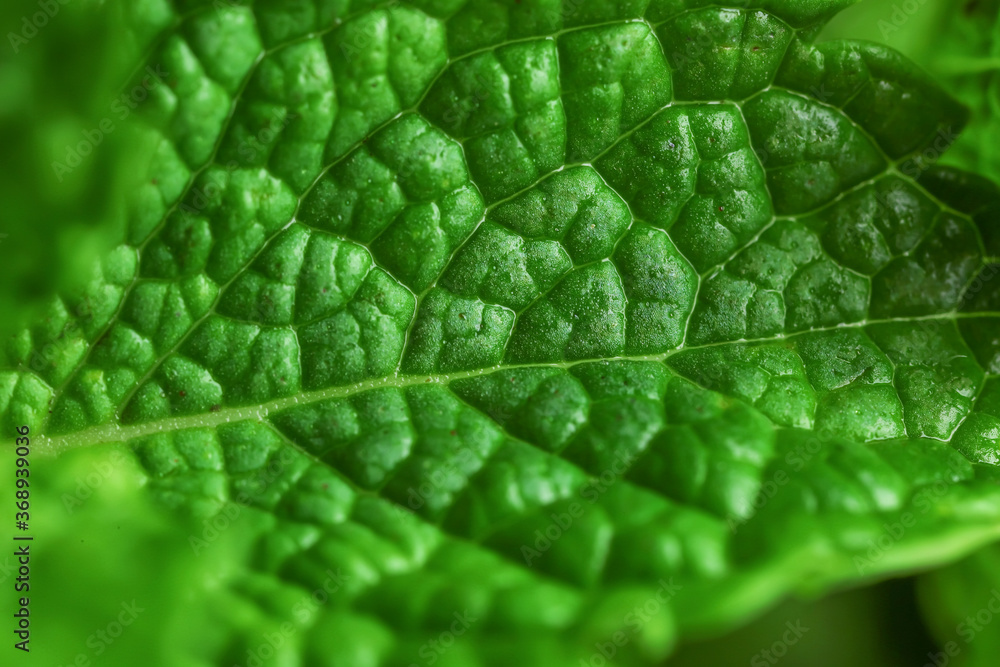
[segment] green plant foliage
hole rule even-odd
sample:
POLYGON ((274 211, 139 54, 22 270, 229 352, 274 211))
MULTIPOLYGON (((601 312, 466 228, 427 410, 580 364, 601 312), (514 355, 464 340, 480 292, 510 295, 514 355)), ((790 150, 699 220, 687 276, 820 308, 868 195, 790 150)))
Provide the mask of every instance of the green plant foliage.
POLYGON ((994 546, 983 550, 960 562, 922 576, 920 580, 921 607, 941 648, 932 657, 938 661, 963 667, 986 667, 993 664, 1000 649, 1000 634, 996 625, 1000 618, 1000 551, 994 546))
MULTIPOLYGON (((967 121, 965 109, 896 51, 872 43, 812 40, 844 0, 753 0, 724 8, 703 0, 411 0, 266 0, 244 3, 147 0, 128 14, 136 35, 154 35, 133 84, 149 91, 135 120, 150 149, 121 243, 98 262, 84 288, 51 300, 35 323, 6 342, 0 374, 0 430, 27 423, 49 453, 124 442, 141 465, 148 494, 198 520, 222 517, 249 540, 247 588, 277 626, 292 624, 269 660, 275 665, 578 665, 612 645, 618 665, 657 664, 684 638, 726 631, 791 592, 817 591, 953 561, 1000 537, 1000 194, 988 180, 933 163, 967 121), (293 602, 312 591, 325 591, 322 604, 300 616, 293 602)), ((266 639, 233 622, 229 641, 206 644, 205 664, 248 664, 266 639)), ((217 539, 198 528, 188 540, 195 555, 212 552, 217 539)))
POLYGON ((947 0, 942 2, 881 0, 866 0, 838 16, 824 29, 823 36, 831 38, 846 36, 883 42, 905 54, 930 73, 950 92, 970 108, 972 113, 968 129, 958 136, 942 161, 994 179, 1000 179, 1000 2, 996 0, 947 0))

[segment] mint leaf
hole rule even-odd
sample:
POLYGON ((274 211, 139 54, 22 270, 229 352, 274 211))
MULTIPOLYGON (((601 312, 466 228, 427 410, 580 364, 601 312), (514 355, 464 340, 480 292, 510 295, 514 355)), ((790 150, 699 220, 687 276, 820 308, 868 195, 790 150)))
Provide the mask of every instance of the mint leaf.
POLYGON ((946 164, 961 167, 995 180, 1000 178, 1000 156, 997 118, 1000 111, 1000 3, 996 0, 958 1, 904 6, 891 0, 871 0, 853 7, 836 18, 824 29, 823 36, 833 38, 845 36, 882 42, 902 52, 934 76, 951 94, 971 108, 969 127, 954 143, 942 161, 946 164))
POLYGON ((991 664, 1000 646, 1000 632, 996 624, 996 609, 1000 607, 1000 582, 997 577, 998 550, 995 546, 982 550, 960 562, 924 575, 920 579, 921 606, 944 656, 931 655, 928 659, 949 659, 950 664, 972 667, 991 664))
MULTIPOLYGON (((964 123, 965 111, 896 52, 866 43, 809 41, 842 2, 770 2, 734 8, 660 2, 443 2, 190 4, 134 12, 136 39, 152 49, 134 84, 148 91, 137 130, 150 149, 147 182, 131 196, 129 232, 80 292, 53 300, 43 318, 7 342, 0 380, 0 425, 30 424, 51 451, 127 442, 148 474, 147 487, 159 500, 201 517, 254 516, 256 591, 329 592, 280 655, 292 664, 408 664, 431 658, 464 664, 575 664, 623 632, 622 665, 663 660, 677 639, 723 630, 792 591, 816 590, 951 561, 1000 536, 1000 386, 998 193, 985 179, 932 165, 964 123), (445 650, 431 643, 459 622, 463 635, 445 650)), ((215 538, 201 530, 189 539, 196 555, 211 551, 215 538)), ((237 643, 212 657, 239 662, 253 646, 237 643)), ((294 617, 292 605, 274 604, 278 618, 294 617)))

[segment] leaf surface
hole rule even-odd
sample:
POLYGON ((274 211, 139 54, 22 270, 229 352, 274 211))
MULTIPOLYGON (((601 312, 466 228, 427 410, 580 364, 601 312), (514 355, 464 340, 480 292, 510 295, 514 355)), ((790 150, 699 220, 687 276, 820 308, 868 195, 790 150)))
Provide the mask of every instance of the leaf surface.
MULTIPOLYGON (((128 238, 98 265, 86 290, 52 301, 46 317, 8 342, 0 384, 0 421, 6 431, 25 422, 46 436, 50 451, 113 442, 130 443, 160 500, 202 515, 242 507, 260 520, 255 570, 277 585, 336 591, 295 639, 296 655, 308 665, 403 665, 440 658, 443 664, 575 664, 622 631, 621 664, 658 662, 678 638, 725 630, 791 591, 818 590, 947 562, 1000 537, 1000 242, 996 188, 980 178, 933 166, 936 147, 961 129, 966 111, 892 50, 866 43, 809 41, 842 2, 763 2, 728 8, 697 2, 318 2, 192 3, 136 13, 137 34, 151 35, 149 63, 159 75, 140 114, 153 154, 147 184, 134 194, 128 238), (431 644, 457 624, 467 627, 451 645, 431 644)), ((212 541, 193 536, 196 554, 212 541)))

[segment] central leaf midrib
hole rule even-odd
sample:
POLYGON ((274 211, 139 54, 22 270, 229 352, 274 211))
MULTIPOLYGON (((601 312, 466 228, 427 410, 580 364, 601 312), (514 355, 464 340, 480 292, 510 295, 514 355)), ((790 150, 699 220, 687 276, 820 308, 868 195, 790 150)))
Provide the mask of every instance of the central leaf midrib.
POLYGON ((503 364, 456 372, 410 375, 397 373, 350 384, 299 393, 258 404, 222 408, 216 411, 169 417, 135 424, 121 425, 113 422, 71 433, 54 436, 41 434, 35 437, 39 452, 55 455, 67 450, 93 445, 126 442, 133 439, 159 433, 166 433, 195 428, 212 428, 228 423, 252 419, 262 421, 275 412, 332 399, 345 398, 376 389, 401 389, 429 384, 446 386, 455 381, 524 368, 556 368, 567 369, 580 365, 604 362, 625 361, 664 362, 675 355, 692 350, 731 345, 750 345, 781 341, 805 335, 845 329, 858 329, 881 324, 939 321, 953 321, 961 319, 1000 317, 1000 312, 951 313, 904 318, 873 319, 754 339, 744 339, 685 346, 657 354, 591 358, 556 362, 535 362, 519 364, 503 364))

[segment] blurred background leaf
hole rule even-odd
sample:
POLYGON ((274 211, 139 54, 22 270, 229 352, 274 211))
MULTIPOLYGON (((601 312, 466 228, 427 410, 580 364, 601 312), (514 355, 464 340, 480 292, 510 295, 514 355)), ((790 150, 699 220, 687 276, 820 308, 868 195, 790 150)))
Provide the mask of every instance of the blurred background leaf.
POLYGON ((923 624, 915 600, 915 579, 906 578, 890 580, 874 585, 837 592, 819 599, 790 599, 770 610, 752 622, 721 638, 715 637, 683 645, 667 664, 671 667, 741 667, 747 665, 758 667, 780 663, 784 667, 805 667, 850 665, 854 667, 911 667, 924 664, 928 653, 938 649, 923 624), (801 631, 801 638, 788 633, 791 627, 801 631), (783 645, 786 636, 795 643, 783 645))
POLYGON ((918 587, 920 602, 928 624, 939 644, 934 661, 927 660, 938 667, 994 667, 1000 654, 1000 546, 994 546, 979 552, 959 563, 928 573, 920 578, 918 587))
MULTIPOLYGON (((166 511, 144 485, 147 478, 126 448, 105 446, 72 451, 56 459, 32 459, 32 489, 30 609, 33 621, 29 655, 16 652, 9 644, 4 647, 5 664, 58 667, 207 667, 248 663, 250 652, 258 652, 289 616, 288 608, 305 596, 307 591, 258 575, 249 575, 248 561, 261 533, 272 528, 262 516, 248 511, 213 532, 204 517, 166 511), (116 626, 121 613, 137 611, 127 626, 116 626), (207 537, 207 546, 195 550, 190 539, 207 537)), ((13 587, 18 567, 11 547, 0 558, 0 582, 7 594, 0 596, 0 614, 9 619, 17 608, 13 587)), ((14 479, 14 457, 0 458, 0 477, 14 479)), ((298 653, 305 633, 297 633, 285 642, 290 653, 298 653)))
POLYGON ((1000 0, 864 0, 837 15, 824 29, 819 39, 863 39, 886 44, 902 52, 937 78, 948 91, 972 110, 971 122, 941 160, 941 164, 961 167, 1000 182, 1000 0))
POLYGON ((90 270, 96 257, 122 238, 130 176, 137 173, 136 162, 145 159, 136 148, 137 137, 126 124, 115 125, 113 132, 100 132, 101 120, 113 116, 111 108, 117 94, 132 76, 131 68, 154 40, 163 26, 135 24, 158 16, 150 0, 124 2, 114 0, 7 0, 0 7, 0 145, 4 154, 0 166, 0 294, 0 336, 4 337, 25 324, 42 301, 58 292, 70 291, 90 270), (80 157, 79 164, 66 172, 60 168, 74 151, 80 157), (135 41, 122 40, 122 34, 138 35, 135 41))

